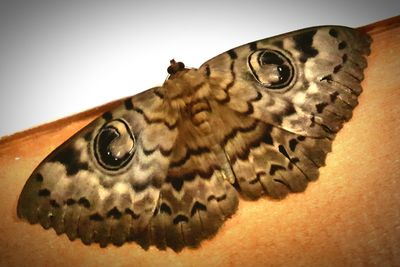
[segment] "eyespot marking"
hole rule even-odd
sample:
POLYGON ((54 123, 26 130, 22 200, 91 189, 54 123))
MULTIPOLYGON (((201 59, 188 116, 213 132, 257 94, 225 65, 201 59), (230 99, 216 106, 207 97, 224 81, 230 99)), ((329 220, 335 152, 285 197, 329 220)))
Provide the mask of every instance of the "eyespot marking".
POLYGON ((289 59, 279 51, 267 49, 259 50, 252 53, 248 58, 248 63, 251 73, 258 82, 264 87, 270 89, 281 89, 290 87, 291 84, 294 79, 295 73, 294 67, 289 59))

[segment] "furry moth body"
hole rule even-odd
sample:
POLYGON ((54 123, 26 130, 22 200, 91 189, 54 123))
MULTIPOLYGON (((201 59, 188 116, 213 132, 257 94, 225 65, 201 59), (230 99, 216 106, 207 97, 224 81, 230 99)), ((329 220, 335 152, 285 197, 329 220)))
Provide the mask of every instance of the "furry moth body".
POLYGON ((24 187, 19 199, 17 211, 19 217, 26 219, 31 223, 39 223, 46 229, 52 227, 58 234, 66 233, 71 240, 79 238, 86 244, 97 242, 103 247, 110 243, 119 245, 133 240, 145 248, 153 244, 161 249, 169 247, 179 252, 184 246, 195 247, 204 239, 214 235, 221 226, 237 209, 239 194, 247 198, 256 199, 264 195, 282 199, 288 192, 304 192, 308 182, 317 179, 319 167, 323 166, 335 135, 351 116, 359 95, 371 39, 366 35, 350 28, 335 26, 325 26, 305 29, 250 43, 228 51, 206 62, 198 69, 188 69, 181 63, 171 62, 170 75, 163 85, 126 99, 121 107, 105 113, 72 137, 47 157, 34 171, 24 187))

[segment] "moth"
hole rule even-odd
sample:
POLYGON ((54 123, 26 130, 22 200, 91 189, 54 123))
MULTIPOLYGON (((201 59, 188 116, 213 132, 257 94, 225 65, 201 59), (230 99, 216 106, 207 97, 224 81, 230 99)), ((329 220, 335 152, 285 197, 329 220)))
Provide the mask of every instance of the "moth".
POLYGON ((305 29, 249 43, 230 50, 211 59, 198 68, 186 68, 183 63, 172 60, 168 70, 169 76, 162 85, 126 99, 119 108, 105 113, 73 136, 53 152, 35 169, 23 188, 18 201, 17 215, 33 224, 39 223, 46 229, 52 227, 58 235, 64 233, 72 240, 80 238, 84 244, 98 243, 103 247, 111 243, 119 246, 126 242, 136 242, 146 249, 153 245, 160 249, 171 248, 177 252, 186 247, 198 247, 202 240, 212 237, 227 219, 234 214, 238 206, 239 196, 254 200, 264 196, 281 199, 291 192, 303 192, 309 182, 317 179, 336 134, 351 117, 362 89, 360 84, 370 51, 371 38, 366 34, 350 28, 339 26, 324 26, 305 29))

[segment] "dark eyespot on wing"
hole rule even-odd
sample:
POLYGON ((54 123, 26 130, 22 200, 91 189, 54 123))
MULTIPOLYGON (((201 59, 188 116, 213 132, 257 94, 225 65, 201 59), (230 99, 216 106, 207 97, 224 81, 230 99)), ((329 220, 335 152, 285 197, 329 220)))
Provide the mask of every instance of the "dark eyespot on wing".
POLYGON ((94 154, 97 161, 104 169, 111 170, 116 170, 120 169, 125 166, 130 162, 133 157, 136 145, 135 142, 136 142, 135 137, 128 123, 121 119, 117 119, 109 122, 102 127, 97 134, 94 140, 94 154), (120 146, 119 153, 114 153, 111 147, 117 140, 124 140, 124 146, 120 146))

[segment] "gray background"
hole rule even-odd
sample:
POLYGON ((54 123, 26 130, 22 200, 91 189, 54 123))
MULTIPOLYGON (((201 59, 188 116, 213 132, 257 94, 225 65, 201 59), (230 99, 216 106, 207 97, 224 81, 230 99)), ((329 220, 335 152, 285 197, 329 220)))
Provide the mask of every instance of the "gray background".
POLYGON ((17 1, 0 1, 0 136, 12 133, 66 116, 162 84, 167 75, 166 71, 171 57, 184 62, 187 66, 198 67, 206 60, 233 47, 255 40, 305 27, 326 24, 336 24, 356 27, 368 24, 400 14, 400 1, 279 1, 158 1, 17 1))

